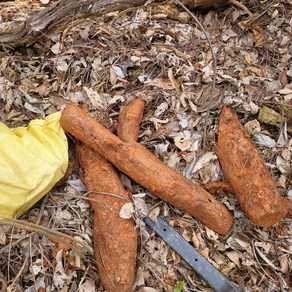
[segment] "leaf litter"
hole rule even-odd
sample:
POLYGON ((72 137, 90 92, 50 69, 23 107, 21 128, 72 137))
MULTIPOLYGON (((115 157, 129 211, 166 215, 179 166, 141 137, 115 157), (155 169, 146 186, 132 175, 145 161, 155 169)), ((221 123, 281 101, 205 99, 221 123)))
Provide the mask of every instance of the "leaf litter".
MULTIPOLYGON (((1 63, 0 86, 1 121, 11 127, 25 125, 31 120, 63 109, 68 101, 85 103, 93 116, 110 129, 114 130, 120 108, 136 97, 145 99, 146 105, 139 141, 167 164, 197 183, 223 180, 224 176, 220 168, 213 144, 217 137, 219 113, 223 105, 230 105, 236 109, 241 121, 249 130, 283 196, 291 196, 291 134, 288 130, 291 122, 292 69, 291 62, 291 2, 283 0, 261 3, 254 1, 241 1, 254 14, 254 18, 248 18, 246 12, 233 5, 224 5, 194 13, 205 27, 217 57, 217 72, 215 93, 210 105, 210 115, 207 112, 213 74, 213 62, 208 42, 197 24, 175 6, 163 7, 156 12, 143 7, 124 13, 116 13, 86 20, 65 33, 61 43, 59 34, 53 35, 43 44, 17 50, 0 52, 1 63), (276 125, 262 122, 257 114, 265 107, 278 113, 280 120, 276 125), (208 126, 206 150, 202 151, 205 120, 208 126)), ((142 234, 138 259, 135 291, 173 291, 182 280, 186 291, 207 291, 207 285, 159 238, 145 226, 142 218, 148 214, 155 219, 159 213, 213 264, 235 282, 244 284, 249 291, 288 291, 291 284, 291 219, 287 218, 272 227, 260 228, 251 224, 232 195, 227 193, 219 198, 233 214, 235 218, 232 234, 224 239, 188 215, 162 201, 129 180, 127 186, 133 194, 134 204, 126 202, 120 216, 134 216, 142 234)), ((80 252, 86 257, 81 261, 78 253, 70 247, 58 249, 58 243, 48 239, 48 234, 5 225, 0 225, 0 284, 11 291, 40 291, 46 287, 47 291, 103 291, 93 256, 80 247, 80 252)), ((42 200, 20 218, 31 223, 37 223, 46 228, 59 231, 92 246, 92 212, 86 199, 79 169, 72 154, 70 172, 67 181, 53 190, 44 204, 42 200)), ((7 30, 12 20, 12 15, 17 15, 18 21, 23 21, 31 11, 42 9, 44 1, 13 1, 8 5, 0 4, 2 22, 0 30, 7 30)))

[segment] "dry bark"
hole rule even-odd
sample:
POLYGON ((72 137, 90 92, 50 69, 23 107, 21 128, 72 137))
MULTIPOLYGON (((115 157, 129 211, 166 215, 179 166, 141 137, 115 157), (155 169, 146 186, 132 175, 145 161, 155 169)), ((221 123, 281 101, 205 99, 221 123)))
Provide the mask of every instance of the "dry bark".
POLYGON ((254 224, 261 226, 269 226, 276 223, 288 214, 288 210, 287 201, 283 199, 277 191, 276 187, 262 158, 255 147, 244 127, 240 123, 234 110, 228 107, 224 107, 221 114, 220 119, 218 135, 217 153, 223 170, 237 197, 242 208, 254 224))
POLYGON ((233 219, 231 215, 225 207, 206 191, 167 166, 161 161, 153 155, 144 147, 138 143, 134 142, 126 142, 121 140, 106 129, 96 121, 73 104, 68 104, 63 112, 61 119, 61 124, 64 130, 68 132, 92 148, 112 163, 121 171, 138 183, 179 209, 184 211, 190 214, 215 231, 221 234, 227 234, 231 227, 233 219))
MULTIPOLYGON (((141 6, 145 4, 148 0, 70 0, 61 0, 52 4, 46 8, 36 13, 28 19, 22 24, 12 29, 12 31, 8 33, 0 33, 0 41, 1 45, 12 46, 30 45, 38 41, 40 37, 43 37, 63 27, 64 28, 71 22, 80 18, 87 18, 87 17, 103 15, 110 12, 121 11, 129 8, 141 6)), ((192 8, 212 5, 222 1, 220 0, 184 0, 183 3, 189 7, 192 8)), ((161 3, 165 0, 157 0, 153 3, 161 3)))

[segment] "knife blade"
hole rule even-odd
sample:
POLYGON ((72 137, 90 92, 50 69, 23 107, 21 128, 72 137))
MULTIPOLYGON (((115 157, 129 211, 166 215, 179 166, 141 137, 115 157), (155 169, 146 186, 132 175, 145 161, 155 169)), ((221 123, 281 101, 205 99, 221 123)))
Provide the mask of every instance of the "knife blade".
POLYGON ((203 279, 207 282, 214 291, 223 292, 238 292, 242 291, 229 280, 218 270, 210 263, 191 245, 176 231, 164 220, 159 216, 157 218, 157 222, 152 221, 149 217, 144 218, 145 223, 159 235, 173 250, 177 252, 194 271, 203 279))

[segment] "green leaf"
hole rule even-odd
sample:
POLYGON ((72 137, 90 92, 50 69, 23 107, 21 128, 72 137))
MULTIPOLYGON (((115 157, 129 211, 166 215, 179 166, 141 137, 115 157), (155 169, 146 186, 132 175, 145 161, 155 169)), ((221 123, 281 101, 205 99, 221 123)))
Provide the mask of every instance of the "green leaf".
POLYGON ((182 292, 184 288, 184 281, 180 280, 178 282, 177 280, 176 286, 174 291, 177 292, 182 292))

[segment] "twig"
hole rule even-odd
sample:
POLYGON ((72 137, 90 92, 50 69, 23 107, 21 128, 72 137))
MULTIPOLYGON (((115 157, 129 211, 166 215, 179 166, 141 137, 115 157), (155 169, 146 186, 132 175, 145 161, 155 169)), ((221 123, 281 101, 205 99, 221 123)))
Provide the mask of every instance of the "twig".
POLYGON ((12 227, 10 239, 9 244, 8 255, 8 263, 7 267, 8 265, 7 269, 8 281, 10 280, 10 260, 9 260, 11 257, 11 256, 12 240, 14 231, 14 227, 12 227))
POLYGON ((142 257, 138 256, 137 259, 144 265, 146 269, 150 271, 156 279, 160 281, 163 286, 163 287, 167 288, 167 284, 166 286, 164 279, 162 279, 157 270, 153 267, 145 262, 142 257))
POLYGON ((118 198, 122 200, 124 200, 130 202, 131 202, 130 200, 124 197, 120 196, 119 195, 106 192, 92 191, 90 191, 86 193, 83 195, 93 194, 97 194, 110 196, 118 198))
POLYGON ((213 61, 213 76, 211 93, 208 100, 208 106, 206 115, 205 120, 203 136, 203 152, 205 149, 208 124, 208 118, 209 120, 211 102, 214 98, 215 93, 216 79, 217 61, 215 53, 209 37, 205 29, 197 17, 183 4, 178 0, 173 0, 173 1, 188 13, 195 21, 198 25, 202 31, 207 41, 210 48, 211 53, 213 61))
POLYGON ((27 264, 29 258, 29 254, 28 252, 23 263, 17 274, 14 278, 11 285, 9 286, 13 286, 18 280, 22 274, 25 268, 25 267, 27 264))
POLYGON ((257 254, 255 250, 254 241, 253 239, 252 241, 252 249, 254 256, 256 260, 259 265, 260 268, 269 279, 273 282, 275 282, 275 280, 269 275, 267 273, 260 262, 257 256, 257 254))
POLYGON ((229 2, 240 8, 246 12, 250 17, 253 17, 253 15, 247 7, 242 3, 236 0, 229 0, 229 2))
POLYGON ((27 239, 30 235, 31 234, 26 234, 26 235, 21 238, 20 238, 12 243, 11 240, 12 242, 12 235, 10 239, 11 239, 9 245, 5 245, 4 247, 0 249, 0 254, 1 254, 7 250, 7 249, 19 244, 21 241, 27 239))
POLYGON ((93 198, 85 197, 89 194, 98 194, 112 196, 126 201, 131 202, 131 201, 125 198, 121 197, 118 195, 105 192, 101 192, 91 191, 89 192, 87 192, 82 195, 78 196, 78 195, 65 194, 61 193, 55 193, 55 195, 59 195, 61 196, 74 198, 79 199, 84 199, 84 200, 96 202, 101 204, 108 208, 112 211, 114 210, 119 212, 119 210, 112 207, 114 206, 111 205, 106 203, 101 200, 100 200, 93 198))
POLYGON ((10 225, 14 227, 24 229, 28 231, 37 232, 45 235, 56 240, 57 241, 59 241, 68 246, 75 251, 80 254, 80 256, 84 258, 84 255, 80 253, 76 243, 77 244, 81 245, 89 254, 93 255, 93 249, 87 244, 77 239, 63 233, 55 230, 49 229, 40 225, 17 219, 13 219, 0 217, 0 225, 10 225), (68 239, 72 242, 75 242, 76 244, 72 244, 62 239, 63 238, 68 239))
POLYGON ((50 192, 46 194, 43 200, 39 213, 36 223, 38 225, 40 224, 41 220, 42 217, 45 209, 46 204, 50 194, 50 192))

